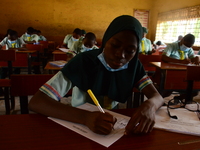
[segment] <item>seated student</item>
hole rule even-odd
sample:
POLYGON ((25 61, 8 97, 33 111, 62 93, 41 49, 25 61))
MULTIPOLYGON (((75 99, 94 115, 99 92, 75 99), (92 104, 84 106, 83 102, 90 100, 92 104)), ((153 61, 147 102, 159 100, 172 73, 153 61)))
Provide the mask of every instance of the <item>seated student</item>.
POLYGON ((78 41, 81 36, 82 33, 80 29, 78 28, 76 28, 73 32, 73 34, 69 34, 65 36, 63 43, 63 47, 65 47, 71 49, 71 47, 75 41, 78 41))
POLYGON ((183 37, 182 35, 179 35, 178 38, 177 42, 176 40, 175 42, 177 43, 181 41, 183 37))
POLYGON ((143 37, 140 45, 140 49, 139 53, 145 55, 150 55, 155 52, 154 46, 153 48, 150 40, 146 38, 146 35, 148 32, 147 28, 143 27, 142 26, 143 32, 143 37))
POLYGON ((200 49, 197 54, 198 55, 200 55, 200 49))
POLYGON ((96 41, 96 37, 94 33, 90 32, 88 32, 85 36, 81 42, 80 40, 75 42, 74 43, 71 48, 71 50, 77 53, 88 51, 95 49, 97 49, 99 48, 95 45, 96 41))
POLYGON ((28 27, 27 30, 27 32, 20 37, 24 42, 29 44, 38 43, 39 37, 36 33, 35 35, 35 29, 31 27, 28 27))
POLYGON ((167 45, 161 41, 154 41, 154 45, 153 43, 154 47, 154 48, 157 52, 157 50, 160 51, 164 50, 165 49, 167 45))
POLYGON ((47 40, 42 34, 41 36, 41 31, 40 30, 36 30, 38 37, 39 35, 39 40, 37 41, 47 41, 47 40))
MULTIPOLYGON (((25 43, 19 38, 18 37, 18 33, 16 31, 12 30, 10 30, 7 37, 4 38, 0 43, 0 48, 1 50, 3 46, 6 45, 6 50, 13 48, 23 48, 25 47, 25 43)), ((2 68, 1 71, 0 78, 2 79, 6 78, 8 73, 8 69, 6 68, 2 68)), ((15 68, 14 72, 12 73, 16 74, 20 74, 20 68, 15 68)))
POLYGON ((80 36, 79 41, 82 41, 84 38, 86 34, 86 31, 82 29, 81 32, 81 38, 80 36))
POLYGON ((177 43, 176 42, 174 43, 168 44, 168 45, 164 50, 162 56, 162 60, 166 62, 180 63, 185 64, 193 63, 199 65, 199 57, 195 55, 193 50, 192 47, 195 41, 195 39, 194 35, 190 34, 186 34, 181 41, 177 43))
MULTIPOLYGON (((180 42, 175 42, 167 45, 166 50, 165 48, 162 54, 162 61, 176 63, 187 64, 192 63, 198 65, 200 64, 200 60, 198 56, 195 56, 194 52, 192 48, 193 45, 195 41, 195 36, 191 34, 188 34, 184 36, 180 42)), ((181 94, 178 98, 182 100, 183 99, 185 98, 185 94, 182 94, 181 92, 181 94)), ((167 96, 171 95, 171 92, 168 92, 163 94, 163 97, 167 97, 167 96)), ((196 93, 193 95, 195 96, 198 94, 196 93)))
POLYGON ((88 102, 94 104, 86 91, 90 89, 93 91, 103 108, 113 108, 120 102, 124 103, 132 93, 133 87, 136 87, 140 90, 147 96, 148 100, 142 103, 140 107, 136 110, 134 112, 126 128, 125 134, 138 133, 146 133, 151 132, 155 123, 155 114, 159 107, 163 105, 164 101, 152 83, 150 79, 146 74, 144 69, 138 58, 139 44, 142 38, 142 27, 139 21, 132 16, 122 15, 113 20, 105 32, 102 42, 102 47, 97 50, 88 51, 77 55, 66 64, 62 70, 58 72, 55 76, 42 86, 38 92, 31 98, 29 105, 29 109, 36 112, 49 116, 82 124, 87 126, 91 130, 96 133, 103 134, 108 134, 111 132, 116 120, 110 113, 103 113, 96 111, 91 112, 87 110, 82 110, 74 107, 88 102), (60 98, 64 96, 73 86, 72 96, 72 107, 59 102, 60 98))
POLYGON ((0 43, 0 50, 5 44, 6 46, 6 50, 10 49, 11 48, 20 48, 25 47, 25 45, 26 43, 22 40, 19 38, 18 37, 18 33, 16 31, 12 30, 10 30, 7 36, 7 37, 4 38, 0 43))

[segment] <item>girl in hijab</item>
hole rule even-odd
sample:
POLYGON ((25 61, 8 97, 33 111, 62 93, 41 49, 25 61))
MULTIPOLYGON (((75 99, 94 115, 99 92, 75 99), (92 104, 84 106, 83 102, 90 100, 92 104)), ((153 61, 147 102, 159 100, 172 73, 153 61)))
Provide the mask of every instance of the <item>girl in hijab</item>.
POLYGON ((113 20, 105 32, 102 42, 102 46, 100 49, 81 53, 77 55, 66 64, 62 70, 58 72, 55 76, 42 86, 36 94, 34 95, 29 104, 29 109, 42 114, 69 121, 85 125, 93 131, 93 132, 101 134, 109 134, 112 130, 116 120, 110 113, 103 113, 96 111, 92 112, 75 108, 78 106, 87 102, 94 104, 88 95, 86 90, 91 89, 99 101, 101 106, 107 109, 112 109, 120 102, 124 103, 131 96, 133 88, 136 87, 145 94, 148 99, 134 112, 126 128, 125 134, 138 133, 147 133, 152 130, 155 122, 155 113, 164 102, 164 101, 153 85, 151 80, 146 74, 142 65, 138 59, 139 45, 142 38, 142 27, 138 20, 131 16, 126 15, 122 15, 113 20), (58 101, 73 87, 71 106, 62 104, 58 101))

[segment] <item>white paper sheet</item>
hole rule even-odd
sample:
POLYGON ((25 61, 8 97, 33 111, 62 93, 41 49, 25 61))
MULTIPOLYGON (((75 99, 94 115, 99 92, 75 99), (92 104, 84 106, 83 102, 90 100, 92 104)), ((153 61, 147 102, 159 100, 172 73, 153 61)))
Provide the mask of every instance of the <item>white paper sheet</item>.
MULTIPOLYGON (((50 119, 58 123, 59 124, 64 126, 86 137, 106 147, 108 147, 119 139, 124 135, 125 128, 130 118, 130 117, 125 116, 108 110, 105 110, 105 112, 108 112, 117 118, 117 121, 114 126, 114 130, 108 135, 103 135, 97 134, 93 132, 87 127, 83 125, 66 121, 50 117, 47 117, 50 119)), ((97 107, 94 105, 87 103, 78 107, 78 108, 93 111, 99 111, 97 107)))
POLYGON ((177 119, 173 119, 169 117, 167 112, 167 108, 168 107, 164 106, 157 111, 156 116, 156 122, 154 128, 156 128, 166 130, 168 131, 180 133, 193 135, 200 136, 200 121, 196 113, 197 112, 192 112, 187 110, 187 109, 182 108, 174 109, 169 109, 171 115, 175 115, 179 118, 177 119))
POLYGON ((65 48, 64 48, 60 48, 58 49, 64 52, 68 52, 70 50, 65 48))

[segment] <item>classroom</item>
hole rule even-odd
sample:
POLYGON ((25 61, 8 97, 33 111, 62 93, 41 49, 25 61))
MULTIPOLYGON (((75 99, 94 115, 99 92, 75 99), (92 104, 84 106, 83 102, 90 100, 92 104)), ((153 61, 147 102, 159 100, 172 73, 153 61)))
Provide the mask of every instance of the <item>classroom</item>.
MULTIPOLYGON (((9 50, 10 60, 6 60, 1 55, 0 59, 0 149, 76 149, 80 148, 89 150, 114 149, 150 149, 154 150, 165 149, 200 149, 200 134, 199 130, 200 124, 200 84, 199 80, 200 66, 200 4, 199 0, 170 0, 166 1, 160 0, 78 0, 17 0, 0 1, 1 10, 0 19, 1 19, 0 40, 4 39, 8 29, 16 30, 19 37, 27 33, 27 28, 32 28, 36 31, 40 31, 45 38, 44 42, 25 43, 32 46, 26 50, 9 50), (128 70, 128 64, 121 67, 112 67, 102 55, 97 55, 93 52, 91 56, 97 56, 105 68, 105 72, 92 67, 96 65, 88 64, 93 69, 83 68, 87 61, 82 65, 78 58, 85 60, 83 53, 79 54, 68 47, 64 47, 63 40, 77 28, 95 35, 97 50, 101 52, 101 46, 104 46, 101 54, 108 49, 106 45, 111 40, 101 41, 106 37, 112 38, 121 33, 120 37, 137 39, 142 40, 141 35, 145 34, 146 38, 150 40, 152 49, 157 48, 154 42, 162 41, 166 47, 177 40, 179 35, 189 36, 191 44, 187 45, 182 40, 185 47, 193 51, 192 55, 185 56, 193 65, 184 65, 187 63, 180 51, 180 60, 175 61, 167 56, 162 56, 163 52, 167 54, 164 50, 142 55, 142 50, 138 53, 140 62, 137 67, 143 64, 144 70, 136 72, 131 72, 134 77, 130 77, 130 82, 133 86, 122 82, 128 81, 129 77, 118 82, 122 85, 116 95, 109 91, 115 84, 114 73, 120 71, 129 76, 127 72, 121 70, 128 70), (121 26, 125 29, 112 36, 106 32, 112 20, 119 16, 124 15, 136 17, 136 12, 148 12, 148 19, 141 33, 134 30, 134 36, 126 31, 131 29, 122 26, 123 22, 119 23, 119 31, 121 26), (170 18, 197 16, 191 21, 187 29, 177 28, 164 29, 170 18), (90 75, 94 74, 94 79, 101 76, 98 74, 108 75, 105 82, 90 80, 84 76, 78 75, 73 78, 72 74, 77 73, 73 67, 77 64, 87 72, 92 70, 90 75), (102 120, 106 118, 106 124, 102 130, 102 125, 87 123, 99 117, 102 120), (98 84, 104 88, 109 84, 107 95, 103 95, 103 102, 100 95, 106 91, 97 89, 98 84), (5 78, 1 78, 3 68, 7 68, 8 76, 5 78), (127 101, 114 101, 113 97, 128 98, 127 101), (87 110, 98 112, 98 114, 85 113, 87 110), (149 99, 154 110, 147 107, 149 99), (68 87, 63 87, 64 91, 57 86, 63 86, 66 82, 68 87), (64 104, 69 108, 69 114, 64 108, 64 104), (80 84, 75 81, 81 77, 80 84), (84 91, 89 86, 92 90, 84 91), (41 44, 40 50, 35 48, 41 44), (59 78, 60 82, 56 80, 53 76, 59 78), (120 95, 126 90, 130 92, 120 95), (184 12, 189 9, 191 13, 184 12), (71 75, 66 71, 72 71, 71 75), (195 37, 195 43, 193 38, 192 33, 195 37), (46 48, 45 42, 49 43, 46 48), (84 100, 90 98, 89 102, 84 100), (176 30, 180 32, 170 32, 176 30), (52 98, 56 102, 51 102, 52 98), (47 100, 50 104, 46 105, 47 100), (112 73, 103 73, 108 71, 112 73), (166 31, 170 31, 169 35, 166 31), (128 95, 131 91, 132 95, 128 95), (1 90, 3 89, 3 96, 1 90)), ((0 45, 0 56, 5 49, 0 45)), ((129 60, 130 65, 138 60, 129 60)), ((142 43, 138 49, 143 49, 142 43)), ((87 57, 92 61, 95 59, 87 57)), ((116 91, 118 86, 112 90, 116 91)))

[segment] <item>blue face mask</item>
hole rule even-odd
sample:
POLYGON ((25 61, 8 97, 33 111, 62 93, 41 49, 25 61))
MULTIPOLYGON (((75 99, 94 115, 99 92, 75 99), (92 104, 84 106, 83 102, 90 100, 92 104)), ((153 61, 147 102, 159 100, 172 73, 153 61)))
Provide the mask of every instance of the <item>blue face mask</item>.
POLYGON ((191 49, 189 48, 183 44, 180 46, 180 50, 184 51, 185 52, 189 51, 191 49))
POLYGON ((73 36, 72 39, 74 41, 78 41, 80 39, 75 39, 73 36))
POLYGON ((128 63, 127 63, 123 66, 121 68, 115 69, 111 68, 106 62, 104 58, 104 56, 102 52, 101 54, 100 54, 97 56, 100 61, 104 66, 107 70, 112 72, 117 71, 123 70, 128 68, 128 63))
POLYGON ((12 41, 8 39, 8 42, 12 44, 17 42, 15 41, 17 40, 12 41))
POLYGON ((31 37, 31 35, 27 33, 26 34, 27 37, 31 37))
POLYGON ((82 47, 85 51, 89 51, 93 49, 94 48, 90 48, 86 47, 83 43, 82 46, 82 47))

